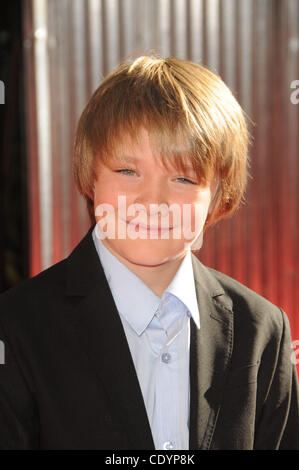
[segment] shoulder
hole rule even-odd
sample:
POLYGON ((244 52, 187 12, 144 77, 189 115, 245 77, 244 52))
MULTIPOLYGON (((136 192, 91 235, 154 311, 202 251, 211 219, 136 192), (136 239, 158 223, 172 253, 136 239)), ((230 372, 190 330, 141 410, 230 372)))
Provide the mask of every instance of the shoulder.
POLYGON ((87 292, 95 285, 102 281, 99 268, 100 264, 92 237, 93 226, 74 248, 66 258, 41 272, 37 275, 19 284, 0 295, 0 326, 8 325, 17 330, 19 328, 32 329, 38 327, 48 327, 45 325, 53 325, 56 321, 61 320, 65 313, 69 311, 73 304, 82 293, 87 292), (71 299, 70 292, 74 293, 75 299, 71 299))
MULTIPOLYGON (((241 329, 251 328, 255 330, 261 329, 276 332, 279 337, 286 323, 288 327, 288 317, 282 308, 260 294, 256 292, 244 284, 229 276, 213 268, 205 266, 198 260, 202 269, 206 270, 206 275, 213 279, 213 285, 219 288, 214 290, 216 294, 222 291, 229 300, 234 317, 235 326, 241 329)), ((218 301, 216 295, 214 300, 218 301)), ((219 300, 222 298, 219 295, 219 300)))
POLYGON ((44 270, 37 275, 23 282, 0 295, 0 325, 7 322, 12 328, 24 327, 25 328, 35 328, 36 325, 54 324, 56 320, 60 320, 68 312, 81 296, 86 294, 96 286, 103 283, 105 276, 102 272, 100 263, 93 240, 92 235, 93 227, 91 227, 85 235, 79 242, 65 259, 44 270))
POLYGON ((214 276, 225 291, 234 301, 235 305, 239 305, 241 302, 243 307, 249 308, 253 310, 257 310, 261 308, 268 310, 277 310, 277 306, 269 300, 263 296, 237 280, 211 267, 207 267, 208 271, 214 276))
MULTIPOLYGON (((263 362, 270 364, 273 358, 277 358, 282 353, 287 360, 290 356, 290 347, 292 342, 292 338, 289 319, 283 308, 273 303, 269 300, 235 279, 227 275, 212 268, 206 267, 209 273, 223 289, 224 295, 230 299, 233 318, 233 325, 234 347, 245 364, 247 357, 260 356, 264 354, 264 358, 263 362)), ((213 300, 217 301, 217 297, 213 300)))
POLYGON ((65 280, 66 260, 62 260, 37 275, 18 284, 0 295, 0 323, 7 321, 5 320, 13 321, 17 317, 21 318, 25 315, 28 322, 28 314, 32 316, 36 313, 42 314, 50 305, 52 300, 62 299, 65 287, 65 280))

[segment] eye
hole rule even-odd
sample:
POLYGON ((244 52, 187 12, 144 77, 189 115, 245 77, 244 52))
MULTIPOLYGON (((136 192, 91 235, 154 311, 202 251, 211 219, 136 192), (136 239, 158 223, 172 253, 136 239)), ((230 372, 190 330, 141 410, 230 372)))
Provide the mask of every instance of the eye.
POLYGON ((135 171, 130 169, 120 169, 115 171, 117 172, 116 173, 126 174, 127 175, 132 175, 130 174, 135 173, 135 171))
POLYGON ((183 183, 186 184, 195 184, 193 185, 197 184, 197 183, 187 178, 181 177, 180 178, 176 178, 176 180, 178 180, 183 183))

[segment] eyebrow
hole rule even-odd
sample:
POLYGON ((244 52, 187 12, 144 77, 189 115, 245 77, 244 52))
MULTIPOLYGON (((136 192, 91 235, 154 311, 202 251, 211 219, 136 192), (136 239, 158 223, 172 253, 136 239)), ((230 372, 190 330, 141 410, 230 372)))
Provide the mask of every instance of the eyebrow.
MULTIPOLYGON (((125 162, 131 162, 136 163, 140 162, 140 159, 137 157, 132 156, 128 155, 116 155, 116 159, 119 159, 125 162)), ((194 169, 192 165, 185 164, 184 167, 187 171, 188 170, 194 171, 194 169)))
POLYGON ((117 158, 121 160, 133 162, 138 162, 141 160, 136 157, 131 156, 127 155, 117 155, 116 159, 117 158))

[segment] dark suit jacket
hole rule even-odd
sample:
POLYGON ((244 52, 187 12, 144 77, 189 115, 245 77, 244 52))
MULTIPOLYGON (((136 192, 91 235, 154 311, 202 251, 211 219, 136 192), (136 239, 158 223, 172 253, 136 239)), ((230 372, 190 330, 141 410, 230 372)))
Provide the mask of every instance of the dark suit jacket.
MULTIPOLYGON (((94 246, 90 230, 68 258, 0 296, 0 338, 5 344, 5 364, 0 365, 0 449, 155 449, 141 391, 120 318, 94 246)), ((191 318, 190 379, 191 384, 190 427, 190 449, 299 449, 299 413, 298 382, 295 368, 291 360, 290 334, 287 317, 282 310, 240 283, 213 269, 206 267, 192 254, 195 281, 202 328, 197 330, 191 318)))

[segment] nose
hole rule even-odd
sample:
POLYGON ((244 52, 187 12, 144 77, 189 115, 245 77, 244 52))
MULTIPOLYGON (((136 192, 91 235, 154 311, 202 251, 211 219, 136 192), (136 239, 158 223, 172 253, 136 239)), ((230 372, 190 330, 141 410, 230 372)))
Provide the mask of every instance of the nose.
POLYGON ((144 210, 147 214, 154 213, 159 211, 161 214, 161 208, 168 211, 168 202, 167 191, 165 187, 161 182, 148 181, 135 199, 134 203, 143 205, 144 210), (158 210, 160 205, 160 211, 158 210))

